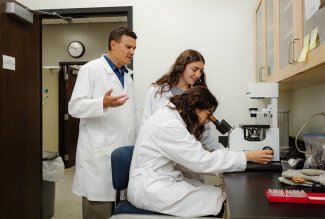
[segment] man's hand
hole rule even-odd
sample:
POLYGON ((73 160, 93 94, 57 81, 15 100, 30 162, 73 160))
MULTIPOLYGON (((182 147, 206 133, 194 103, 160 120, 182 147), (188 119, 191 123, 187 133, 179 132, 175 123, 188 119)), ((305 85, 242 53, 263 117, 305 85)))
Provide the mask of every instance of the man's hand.
POLYGON ((251 151, 246 151, 244 152, 246 156, 247 161, 250 161, 256 163, 265 164, 270 163, 273 157, 273 151, 271 150, 253 150, 251 151))
POLYGON ((118 96, 112 96, 113 89, 109 89, 105 94, 103 100, 103 106, 104 108, 111 107, 117 107, 122 105, 127 101, 129 97, 126 94, 118 96))

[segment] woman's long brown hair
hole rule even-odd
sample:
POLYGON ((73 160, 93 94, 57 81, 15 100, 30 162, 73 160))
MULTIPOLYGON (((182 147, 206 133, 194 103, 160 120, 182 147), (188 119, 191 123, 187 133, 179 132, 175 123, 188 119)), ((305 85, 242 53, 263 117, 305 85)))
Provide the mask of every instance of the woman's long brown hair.
MULTIPOLYGON (((200 61, 204 63, 205 65, 205 60, 203 56, 197 51, 190 49, 183 51, 178 57, 175 62, 172 66, 169 72, 168 72, 156 81, 157 82, 151 83, 155 86, 161 86, 157 93, 160 94, 167 92, 174 86, 176 86, 179 81, 180 76, 182 75, 185 70, 186 66, 191 63, 200 61)), ((203 71, 201 76, 194 85, 195 86, 207 86, 206 83, 205 74, 203 71)))
POLYGON ((217 108, 218 102, 214 96, 207 87, 201 86, 196 86, 186 91, 180 95, 176 95, 170 98, 170 101, 174 104, 176 108, 179 112, 187 127, 187 130, 199 140, 202 138, 202 134, 204 129, 204 125, 200 125, 198 116, 195 109, 213 109, 213 112, 217 108))

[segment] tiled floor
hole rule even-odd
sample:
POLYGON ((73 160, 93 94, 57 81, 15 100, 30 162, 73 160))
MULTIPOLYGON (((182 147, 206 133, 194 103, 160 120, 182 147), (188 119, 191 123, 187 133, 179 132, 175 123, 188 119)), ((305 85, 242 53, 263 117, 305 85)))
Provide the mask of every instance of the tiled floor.
POLYGON ((81 201, 81 197, 75 195, 72 191, 72 185, 74 174, 75 168, 73 167, 71 168, 65 169, 64 181, 60 182, 56 182, 55 204, 55 209, 54 216, 50 219, 81 219, 82 217, 81 201))

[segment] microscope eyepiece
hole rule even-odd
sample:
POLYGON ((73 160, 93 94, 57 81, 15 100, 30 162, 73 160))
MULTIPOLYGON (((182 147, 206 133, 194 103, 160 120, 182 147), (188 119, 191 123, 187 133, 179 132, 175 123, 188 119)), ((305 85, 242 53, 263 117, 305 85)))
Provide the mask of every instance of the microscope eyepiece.
POLYGON ((230 131, 231 130, 231 126, 224 120, 223 119, 220 123, 212 114, 209 118, 211 122, 215 124, 217 130, 222 134, 224 134, 230 131))

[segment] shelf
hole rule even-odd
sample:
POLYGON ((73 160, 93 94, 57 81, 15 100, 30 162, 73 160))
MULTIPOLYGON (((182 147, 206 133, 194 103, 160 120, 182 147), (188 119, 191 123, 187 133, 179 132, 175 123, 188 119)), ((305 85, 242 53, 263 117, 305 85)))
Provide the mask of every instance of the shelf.
POLYGON ((284 91, 291 91, 296 90, 307 87, 318 85, 325 83, 325 44, 321 44, 319 47, 309 52, 308 56, 308 60, 305 62, 299 63, 292 65, 287 66, 283 71, 279 72, 276 77, 273 74, 268 81, 276 82, 280 82, 280 89, 284 91))
POLYGON ((55 70, 59 70, 60 68, 60 66, 42 66, 42 69, 46 69, 55 70))
POLYGON ((322 66, 304 73, 299 74, 292 77, 281 82, 280 83, 280 90, 283 91, 293 91, 309 87, 318 85, 323 84, 325 83, 325 65, 322 66))
POLYGON ((52 71, 59 72, 60 68, 60 66, 42 66, 42 69, 46 69, 52 71))

